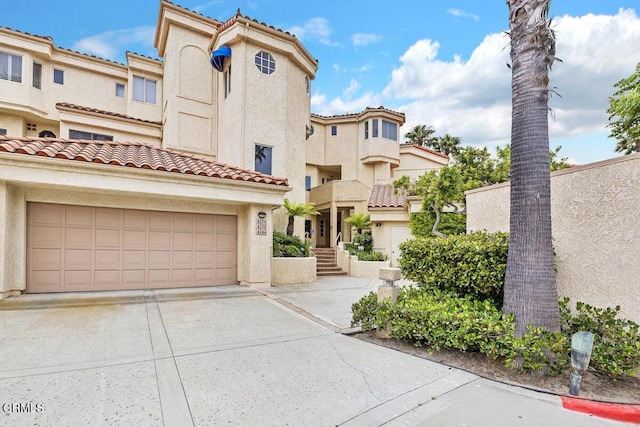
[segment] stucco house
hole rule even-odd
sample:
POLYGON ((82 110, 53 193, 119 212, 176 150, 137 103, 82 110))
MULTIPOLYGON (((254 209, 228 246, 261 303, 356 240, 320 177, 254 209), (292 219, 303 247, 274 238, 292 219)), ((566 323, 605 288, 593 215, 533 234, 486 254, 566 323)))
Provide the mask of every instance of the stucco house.
MULTIPOLYGON (((342 240, 349 240, 349 232, 342 222, 350 213, 379 209, 379 230, 408 223, 409 203, 378 207, 376 194, 395 177, 443 166, 449 159, 429 150, 399 143, 399 130, 405 115, 382 108, 369 108, 358 114, 327 117, 310 113, 310 94, 318 63, 295 36, 238 13, 224 23, 161 0, 154 43, 160 60, 128 52, 125 65, 56 46, 52 38, 0 27, 0 298, 24 292, 52 292, 240 284, 258 287, 270 286, 271 231, 285 229, 286 217, 281 207, 285 196, 295 202, 313 201, 324 215, 309 220, 315 246, 335 246, 339 232, 342 240)), ((391 245, 391 231, 380 232, 379 245, 391 245)), ((296 229, 301 235, 305 229, 304 219, 297 219, 296 229)))

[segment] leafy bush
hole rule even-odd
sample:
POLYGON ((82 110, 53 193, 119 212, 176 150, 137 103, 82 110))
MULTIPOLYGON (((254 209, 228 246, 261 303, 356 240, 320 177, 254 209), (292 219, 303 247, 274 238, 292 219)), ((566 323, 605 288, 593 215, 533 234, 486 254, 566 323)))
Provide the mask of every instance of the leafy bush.
POLYGON ((358 261, 385 261, 388 259, 387 255, 377 251, 373 252, 358 251, 357 253, 358 261))
POLYGON ((589 331, 594 333, 594 343, 590 363, 590 367, 598 371, 604 372, 611 376, 633 375, 635 370, 640 367, 640 325, 630 320, 617 318, 620 311, 620 305, 613 308, 598 308, 582 302, 577 302, 575 308, 575 314, 571 313, 568 297, 559 300, 561 328, 570 341, 572 335, 579 331, 589 331))
POLYGON ((421 287, 453 291, 461 295, 467 295, 480 299, 492 298, 498 307, 502 305, 504 277, 505 273, 508 248, 508 233, 473 233, 468 235, 450 236, 446 238, 430 239, 416 239, 405 242, 400 245, 401 253, 399 264, 405 278, 418 282, 421 287))
POLYGON ((388 326, 391 338, 408 340, 418 345, 424 345, 434 349, 444 348, 465 351, 481 352, 494 359, 501 360, 507 367, 516 367, 521 371, 543 370, 550 375, 565 372, 570 366, 570 353, 571 335, 579 330, 590 330, 596 334, 590 368, 614 377, 633 374, 640 365, 640 337, 638 324, 631 321, 616 318, 620 307, 601 309, 582 303, 576 303, 576 315, 571 314, 566 297, 560 300, 562 331, 554 333, 531 327, 522 337, 515 338, 515 324, 512 316, 505 316, 490 300, 478 301, 469 296, 460 296, 454 292, 435 289, 404 288, 399 294, 395 307, 388 302, 378 303, 376 293, 371 293, 352 305, 353 318, 352 325, 360 324, 364 331, 388 326))
MULTIPOLYGON (((432 209, 427 209, 425 210, 411 214, 410 225, 412 234, 416 237, 437 238, 432 232, 432 228, 436 218, 435 214, 432 209)), ((466 233, 466 215, 450 213, 450 212, 441 213, 441 221, 438 227, 438 231, 447 235, 458 235, 466 233)))
POLYGON ((362 246, 364 252, 371 252, 373 248, 373 236, 369 233, 363 233, 361 234, 357 234, 353 237, 353 241, 348 245, 347 244, 347 249, 351 255, 356 255, 360 251, 359 247, 362 246))
POLYGON ((284 233, 273 231, 273 257, 308 257, 311 253, 311 241, 304 241, 297 236, 289 236, 284 233))

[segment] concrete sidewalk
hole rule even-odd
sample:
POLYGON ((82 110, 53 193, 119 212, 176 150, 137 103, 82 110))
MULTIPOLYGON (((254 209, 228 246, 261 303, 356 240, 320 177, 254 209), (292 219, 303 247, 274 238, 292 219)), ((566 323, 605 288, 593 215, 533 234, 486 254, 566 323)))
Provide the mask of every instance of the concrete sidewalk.
POLYGON ((239 287, 49 295, 27 295, 0 301, 0 425, 81 426, 87 425, 168 426, 267 425, 281 426, 470 425, 505 426, 574 425, 601 426, 621 424, 563 409, 558 398, 482 379, 472 374, 334 333, 350 325, 350 304, 378 286, 376 279, 328 278, 309 284, 272 288, 262 291, 239 287))

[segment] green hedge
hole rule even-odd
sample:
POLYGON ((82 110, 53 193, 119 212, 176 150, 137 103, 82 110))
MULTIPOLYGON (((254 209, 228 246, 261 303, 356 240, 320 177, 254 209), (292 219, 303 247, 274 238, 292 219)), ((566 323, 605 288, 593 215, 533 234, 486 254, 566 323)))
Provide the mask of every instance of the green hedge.
POLYGON ((273 257, 309 257, 311 253, 311 241, 304 241, 297 236, 289 236, 285 233, 279 232, 273 232, 273 257))
MULTIPOLYGON (((410 225, 411 231, 413 236, 417 237, 436 238, 436 236, 431 232, 437 216, 431 208, 411 214, 410 225)), ((445 212, 441 214, 441 220, 437 230, 446 235, 460 235, 466 233, 466 215, 445 212)))
POLYGON ((405 278, 417 282, 423 287, 453 291, 461 295, 469 295, 476 298, 483 299, 490 298, 494 300, 498 306, 502 306, 504 277, 505 273, 508 249, 508 233, 473 233, 468 235, 451 236, 444 238, 425 238, 410 240, 400 245, 401 255, 399 259, 399 265, 405 278))
POLYGON ((551 333, 538 328, 533 328, 519 338, 515 338, 515 325, 513 316, 504 316, 491 300, 479 301, 469 296, 459 296, 454 292, 434 289, 402 288, 395 307, 387 302, 378 303, 376 293, 371 293, 352 305, 352 325, 360 325, 363 331, 388 326, 392 338, 405 340, 434 349, 442 348, 478 352, 501 361, 508 367, 517 367, 520 371, 543 370, 550 374, 565 372, 570 368, 570 347, 572 334, 581 329, 594 332, 594 346, 589 369, 615 377, 633 374, 640 366, 640 326, 632 321, 616 318, 620 307, 601 309, 580 302, 576 304, 575 314, 570 311, 568 299, 560 299, 561 332, 551 333))

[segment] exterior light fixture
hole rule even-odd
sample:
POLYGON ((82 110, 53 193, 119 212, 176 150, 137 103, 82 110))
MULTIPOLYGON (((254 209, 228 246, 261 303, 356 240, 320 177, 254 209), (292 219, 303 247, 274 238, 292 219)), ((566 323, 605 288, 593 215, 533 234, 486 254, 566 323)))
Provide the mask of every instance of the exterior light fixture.
POLYGON ((590 360, 593 344, 594 337, 593 333, 585 331, 580 331, 573 334, 571 342, 571 363, 574 370, 570 377, 570 385, 569 394, 573 396, 578 396, 579 394, 582 377, 581 373, 587 370, 590 360))

